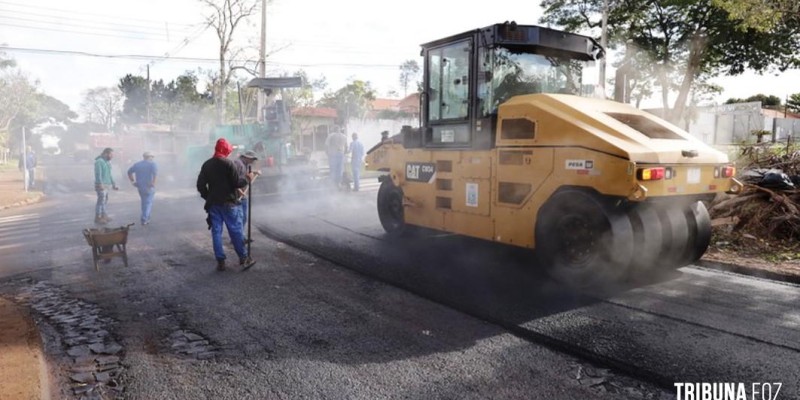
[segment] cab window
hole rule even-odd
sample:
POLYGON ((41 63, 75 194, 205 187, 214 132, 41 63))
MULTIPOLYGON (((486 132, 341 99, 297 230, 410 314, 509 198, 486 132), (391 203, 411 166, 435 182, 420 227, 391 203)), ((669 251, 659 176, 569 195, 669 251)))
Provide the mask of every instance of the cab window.
POLYGON ((447 120, 466 120, 469 116, 469 93, 470 41, 466 40, 439 48, 430 50, 429 55, 429 120, 433 122, 447 120))

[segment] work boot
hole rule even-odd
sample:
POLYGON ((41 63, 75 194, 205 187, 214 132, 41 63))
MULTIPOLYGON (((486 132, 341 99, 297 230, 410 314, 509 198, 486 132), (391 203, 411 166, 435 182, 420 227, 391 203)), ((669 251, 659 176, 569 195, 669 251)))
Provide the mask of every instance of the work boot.
POLYGON ((225 260, 217 260, 217 265, 216 270, 219 271, 225 271, 226 269, 226 265, 225 260))
POLYGON ((246 270, 250 268, 254 265, 255 265, 256 261, 251 258, 253 257, 248 256, 247 257, 241 258, 240 261, 240 267, 242 271, 246 270))
POLYGON ((103 225, 106 224, 107 221, 101 216, 99 216, 99 215, 95 217, 94 223, 99 225, 103 225))
POLYGON ((104 213, 101 217, 105 222, 106 223, 110 222, 111 220, 112 222, 112 218, 109 217, 105 214, 104 213))

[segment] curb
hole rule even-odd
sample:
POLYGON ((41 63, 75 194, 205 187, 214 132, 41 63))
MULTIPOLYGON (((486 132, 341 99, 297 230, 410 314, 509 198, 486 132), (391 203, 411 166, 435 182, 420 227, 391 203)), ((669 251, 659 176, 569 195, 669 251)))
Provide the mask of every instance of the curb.
POLYGON ((42 193, 28 199, 7 205, 0 205, 0 210, 3 210, 16 207, 32 204, 41 201, 44 196, 44 194, 42 193))
POLYGON ((796 275, 791 275, 753 268, 738 265, 715 261, 710 261, 701 259, 695 262, 695 264, 706 268, 718 270, 767 279, 777 281, 795 284, 800 284, 800 276, 796 275))

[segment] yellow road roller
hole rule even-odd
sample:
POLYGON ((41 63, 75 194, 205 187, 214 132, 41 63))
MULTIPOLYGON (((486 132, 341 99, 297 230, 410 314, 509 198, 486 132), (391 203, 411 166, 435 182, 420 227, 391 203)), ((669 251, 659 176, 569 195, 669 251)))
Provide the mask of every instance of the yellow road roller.
POLYGON ((704 203, 720 192, 736 193, 742 188, 726 155, 701 142, 683 130, 655 116, 626 104, 592 97, 593 85, 583 85, 584 69, 603 55, 603 50, 591 37, 530 25, 511 23, 497 24, 423 44, 424 70, 419 128, 404 127, 400 133, 372 148, 367 155, 367 169, 383 171, 377 198, 378 217, 387 234, 395 238, 419 226, 536 250, 540 266, 548 269, 553 277, 568 284, 584 287, 620 280, 629 274, 681 267, 699 259, 709 244, 711 232, 709 215, 704 203))

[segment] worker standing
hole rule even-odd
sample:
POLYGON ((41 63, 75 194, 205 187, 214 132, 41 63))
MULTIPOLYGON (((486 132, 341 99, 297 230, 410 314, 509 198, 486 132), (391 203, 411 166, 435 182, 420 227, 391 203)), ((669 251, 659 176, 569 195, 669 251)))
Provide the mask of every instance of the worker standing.
POLYGON ((358 139, 358 135, 354 132, 352 135, 352 142, 350 143, 349 150, 351 157, 351 168, 353 183, 353 191, 359 191, 359 184, 360 174, 363 164, 365 153, 363 144, 358 139))
MULTIPOLYGON (((250 149, 239 156, 238 159, 234 160, 234 164, 239 174, 243 176, 247 174, 251 166, 258 158, 255 152, 250 149)), ((238 189, 240 204, 242 208, 242 227, 247 226, 248 213, 249 209, 249 201, 247 195, 248 187, 238 189)), ((260 171, 253 171, 254 176, 260 175, 260 171)), ((249 241, 250 237, 246 237, 245 242, 249 241)))
POLYGON ((226 267, 226 256, 224 251, 222 238, 223 226, 226 226, 233 246, 239 258, 239 264, 242 271, 249 268, 256 263, 248 253, 244 242, 241 209, 238 190, 246 187, 253 178, 254 174, 240 175, 231 159, 227 158, 233 149, 229 142, 225 138, 221 138, 216 142, 214 155, 203 164, 197 179, 196 188, 205 202, 204 208, 208 214, 208 221, 212 236, 213 251, 217 262, 217 271, 224 271, 226 267))
POLYGON ((336 130, 327 137, 325 145, 329 163, 329 171, 332 182, 335 188, 339 189, 342 182, 344 162, 344 155, 347 149, 347 139, 345 135, 337 130, 336 130))
POLYGON ((35 183, 35 170, 37 162, 36 156, 31 146, 27 146, 26 152, 20 157, 19 165, 19 169, 26 174, 27 181, 26 182, 28 188, 33 188, 35 183))
POLYGON ((130 181, 138 190, 141 202, 141 216, 140 220, 142 225, 149 225, 152 207, 155 191, 155 187, 158 170, 157 165, 154 161, 154 155, 150 152, 144 152, 142 160, 134 164, 128 169, 127 174, 130 181))
POLYGON ((113 158, 113 148, 105 148, 99 156, 95 158, 94 169, 94 176, 95 190, 97 195, 97 199, 95 211, 95 223, 100 224, 105 224, 111 221, 107 214, 108 193, 109 189, 118 190, 112 175, 110 162, 113 158))

